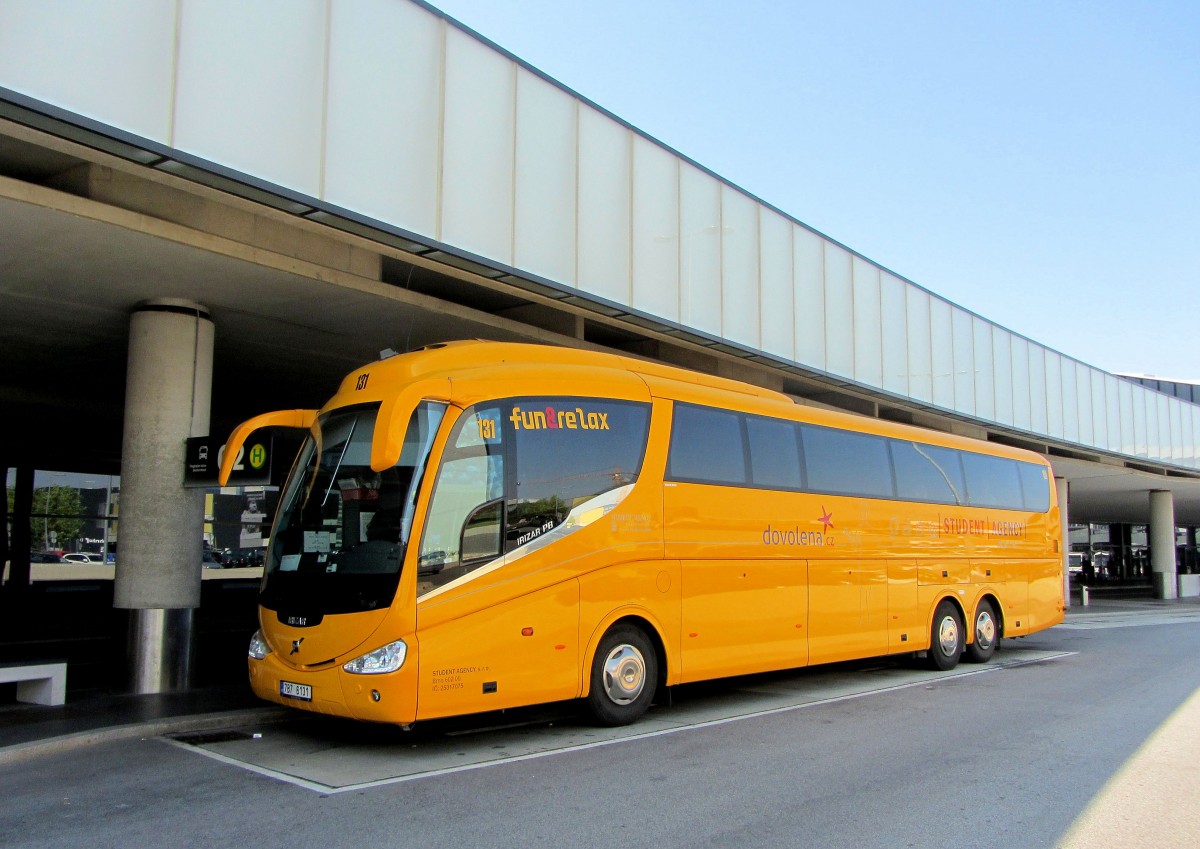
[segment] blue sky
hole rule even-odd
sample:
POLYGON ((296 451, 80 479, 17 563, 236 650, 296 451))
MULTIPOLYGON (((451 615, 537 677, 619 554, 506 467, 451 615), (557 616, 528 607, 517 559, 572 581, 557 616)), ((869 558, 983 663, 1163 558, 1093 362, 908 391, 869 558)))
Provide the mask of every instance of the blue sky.
POLYGON ((1200 379, 1200 79, 1200 2, 826 2, 678 0, 520 0, 435 0, 434 5, 562 83, 765 201, 903 276, 989 319, 1102 369, 1200 379))

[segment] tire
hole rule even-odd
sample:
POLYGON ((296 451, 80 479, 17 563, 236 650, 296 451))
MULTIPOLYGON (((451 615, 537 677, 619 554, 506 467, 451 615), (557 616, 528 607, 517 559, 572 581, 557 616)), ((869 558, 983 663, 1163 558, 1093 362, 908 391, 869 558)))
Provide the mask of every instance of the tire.
POLYGON ((996 651, 1000 635, 999 626, 992 603, 987 600, 981 600, 975 613, 974 641, 965 648, 965 656, 967 661, 975 663, 986 663, 996 651))
POLYGON ((648 710, 657 689, 659 659, 651 642, 640 628, 627 624, 617 624, 608 630, 599 643, 591 665, 589 693, 586 700, 588 711, 598 724, 611 727, 629 724, 640 718, 648 710))
POLYGON ((931 627, 931 643, 927 655, 930 668, 939 671, 948 671, 956 666, 964 650, 964 637, 965 631, 962 619, 957 607, 950 600, 943 600, 936 608, 931 627))

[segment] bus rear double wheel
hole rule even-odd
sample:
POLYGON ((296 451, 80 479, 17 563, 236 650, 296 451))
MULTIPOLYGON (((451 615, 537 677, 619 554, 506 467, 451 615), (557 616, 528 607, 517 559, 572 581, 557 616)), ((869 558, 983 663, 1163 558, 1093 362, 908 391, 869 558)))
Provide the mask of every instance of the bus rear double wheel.
POLYGON ((653 645, 643 630, 632 624, 618 623, 609 629, 601 639, 591 665, 589 694, 586 699, 587 709, 597 724, 605 726, 619 726, 633 723, 646 712, 654 698, 658 682, 658 657, 653 645))
POLYGON ((937 671, 949 671, 957 665, 965 647, 965 629, 962 617, 956 605, 948 599, 944 599, 936 607, 932 622, 930 647, 927 654, 929 667, 937 671))

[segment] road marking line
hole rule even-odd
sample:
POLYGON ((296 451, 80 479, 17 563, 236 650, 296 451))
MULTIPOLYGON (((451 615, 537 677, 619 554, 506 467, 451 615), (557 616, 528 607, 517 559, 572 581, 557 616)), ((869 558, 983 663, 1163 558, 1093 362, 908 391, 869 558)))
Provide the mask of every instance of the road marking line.
POLYGON ((957 679, 1063 659, 1079 654, 1071 650, 990 665, 902 683, 795 704, 772 707, 715 719, 705 720, 603 740, 568 745, 558 748, 450 767, 436 768, 414 773, 345 785, 329 785, 244 761, 206 749, 168 738, 161 738, 167 743, 246 770, 319 793, 330 795, 482 769, 517 762, 588 750, 623 743, 654 738, 682 732, 714 727, 745 720, 775 715, 928 685, 932 683, 957 679))

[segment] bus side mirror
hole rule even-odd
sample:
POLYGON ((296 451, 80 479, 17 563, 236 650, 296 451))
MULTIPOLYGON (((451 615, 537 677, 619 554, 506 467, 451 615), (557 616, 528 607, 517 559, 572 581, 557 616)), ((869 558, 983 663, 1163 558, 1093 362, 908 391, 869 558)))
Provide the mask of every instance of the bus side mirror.
POLYGON ((240 451, 251 433, 261 428, 271 426, 305 429, 311 428, 317 417, 317 410, 287 410, 267 413, 254 417, 238 425, 234 430, 226 442, 218 477, 218 481, 221 486, 226 486, 240 451))
POLYGON ((377 418, 371 450, 370 465, 373 471, 380 472, 397 465, 403 449, 406 429, 413 412, 423 400, 432 400, 449 403, 451 395, 450 379, 425 379, 408 384, 392 398, 382 402, 377 418))

